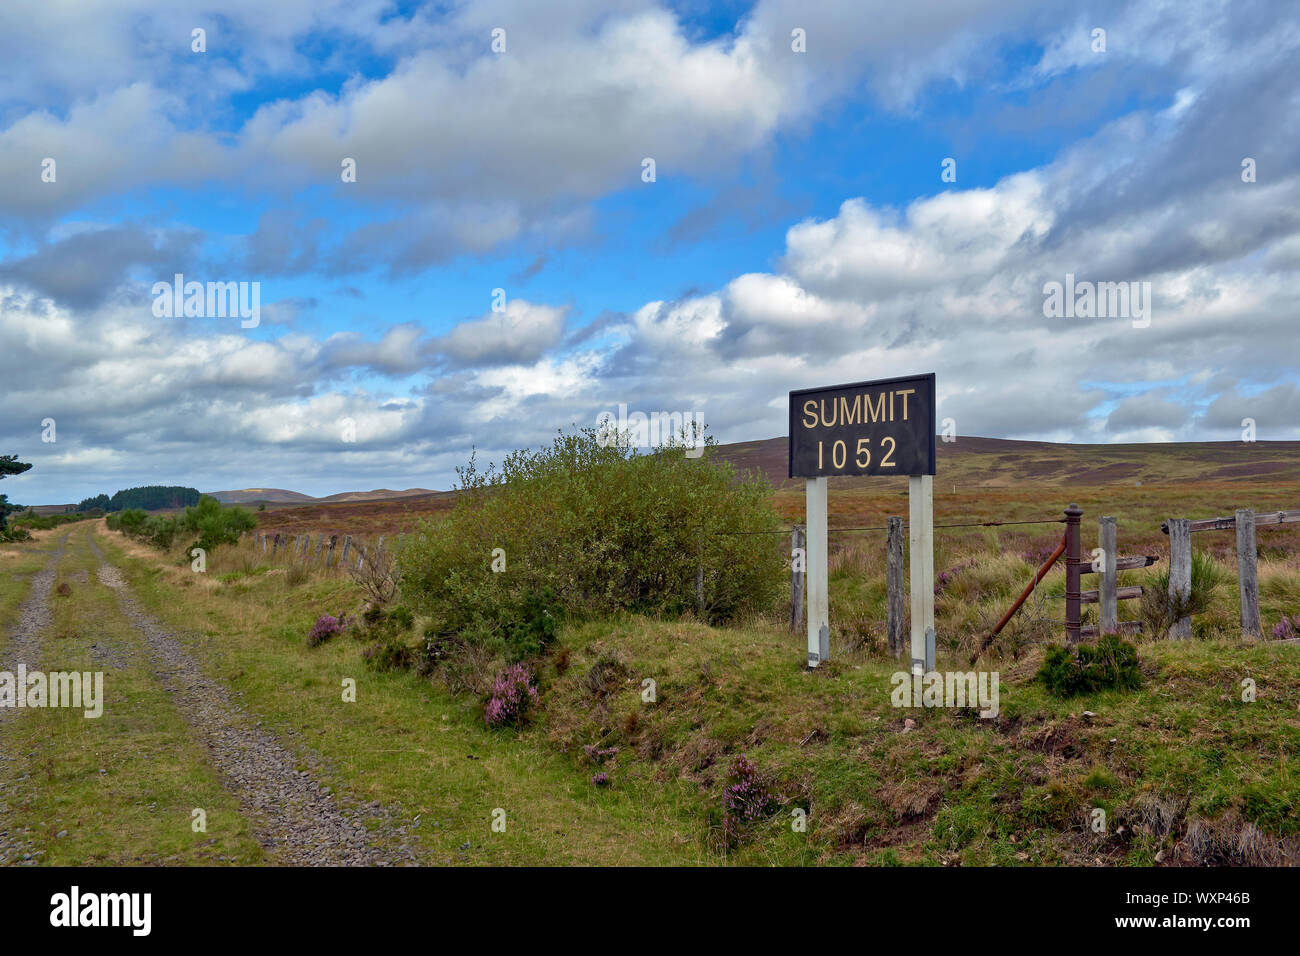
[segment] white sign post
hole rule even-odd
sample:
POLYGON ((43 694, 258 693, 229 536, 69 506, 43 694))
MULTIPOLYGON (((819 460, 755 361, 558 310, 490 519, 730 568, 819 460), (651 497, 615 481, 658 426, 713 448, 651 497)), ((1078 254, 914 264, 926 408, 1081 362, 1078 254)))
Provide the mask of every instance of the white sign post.
POLYGON ((804 477, 806 483, 807 665, 810 670, 829 659, 828 542, 828 476, 909 475, 912 647, 913 670, 932 671, 934 664, 933 477, 935 473, 935 375, 924 375, 793 391, 790 395, 789 477, 804 477))
POLYGON ((911 616, 911 669, 913 674, 924 674, 934 670, 934 581, 933 538, 933 475, 909 476, 909 545, 911 616))
POLYGON ((807 610, 808 668, 814 668, 829 656, 828 583, 828 480, 824 477, 806 479, 807 565, 807 610))

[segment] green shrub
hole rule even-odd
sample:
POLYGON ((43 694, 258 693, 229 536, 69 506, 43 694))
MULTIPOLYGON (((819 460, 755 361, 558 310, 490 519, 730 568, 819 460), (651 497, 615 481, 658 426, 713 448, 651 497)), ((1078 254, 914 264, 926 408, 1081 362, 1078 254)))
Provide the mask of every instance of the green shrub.
POLYGON ((562 612, 551 593, 547 591, 541 594, 527 593, 516 606, 510 623, 506 625, 506 654, 514 662, 523 661, 542 653, 555 640, 557 618, 562 612))
POLYGON ((406 670, 414 666, 417 661, 416 649, 396 637, 385 637, 363 650, 362 655, 368 665, 377 671, 406 670))
POLYGON ((108 515, 106 522, 110 529, 143 540, 156 547, 165 550, 170 549, 181 532, 196 534, 197 538, 186 551, 196 547, 209 551, 222 544, 236 544, 241 532, 251 530, 256 526, 256 520, 252 513, 239 507, 224 507, 215 499, 209 496, 201 496, 197 505, 186 508, 184 514, 178 516, 150 515, 142 509, 130 508, 108 515))
POLYGON ((561 614, 610 613, 621 609, 675 615, 696 609, 696 568, 704 569, 703 617, 716 622, 773 606, 786 572, 786 560, 761 532, 775 532, 779 526, 764 480, 741 481, 728 463, 711 461, 712 440, 707 440, 704 459, 688 459, 681 444, 639 455, 622 441, 605 441, 591 428, 559 434, 549 448, 511 453, 499 469, 478 472, 473 458, 460 474, 456 507, 441 522, 426 521, 398 546, 401 590, 408 604, 433 620, 436 634, 468 634, 499 641, 506 655, 519 658, 542 649, 553 635, 554 619, 561 614), (503 571, 493 572, 493 557, 506 563, 503 571))
POLYGON ((180 522, 185 531, 199 535, 193 546, 210 551, 222 544, 233 544, 238 541, 241 532, 253 530, 256 526, 256 518, 250 511, 239 507, 224 507, 214 498, 205 495, 200 498, 197 505, 187 508, 180 522))
POLYGON ((1048 648, 1046 658, 1037 675, 1045 684, 1049 693, 1059 697, 1067 697, 1109 689, 1138 689, 1142 683, 1136 648, 1114 635, 1105 635, 1095 645, 1081 644, 1071 647, 1055 645, 1048 648))
POLYGON ((371 606, 361 620, 364 626, 356 636, 371 643, 363 652, 363 657, 370 666, 378 670, 405 670, 422 664, 422 656, 418 647, 413 641, 414 617, 407 607, 399 605, 387 611, 371 606))
POLYGON ((23 526, 32 530, 49 530, 70 523, 82 520, 93 516, 81 513, 40 515, 27 511, 12 520, 10 525, 17 526, 23 526))
POLYGON ((140 536, 153 546, 163 550, 170 549, 180 529, 176 518, 160 515, 153 515, 148 517, 141 527, 140 536))
POLYGON ((128 508, 109 516, 106 520, 110 529, 120 531, 128 536, 135 537, 139 536, 143 527, 149 516, 143 509, 133 508, 128 508))

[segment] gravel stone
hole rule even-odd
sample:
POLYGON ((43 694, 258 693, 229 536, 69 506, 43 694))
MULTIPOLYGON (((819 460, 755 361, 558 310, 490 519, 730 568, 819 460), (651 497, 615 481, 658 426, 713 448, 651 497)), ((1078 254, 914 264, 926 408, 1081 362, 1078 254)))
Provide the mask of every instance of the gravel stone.
POLYGON ((237 704, 228 688, 208 676, 169 628, 140 607, 120 571, 108 563, 92 539, 91 546, 101 562, 97 578, 116 592, 121 612, 142 635, 150 667, 195 732, 209 760, 252 821, 258 840, 278 864, 320 866, 415 864, 416 858, 403 829, 394 824, 392 814, 378 804, 346 806, 309 774, 296 769, 304 762, 288 751, 275 736, 237 704))

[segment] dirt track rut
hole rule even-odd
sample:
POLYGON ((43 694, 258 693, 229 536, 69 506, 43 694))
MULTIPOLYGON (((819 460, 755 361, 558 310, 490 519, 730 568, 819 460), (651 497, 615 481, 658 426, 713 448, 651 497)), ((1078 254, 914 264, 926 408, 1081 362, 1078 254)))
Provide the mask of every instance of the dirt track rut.
MULTIPOLYGON (((96 577, 115 593, 121 614, 139 634, 143 659, 191 728, 193 735, 225 786, 235 797, 273 863, 285 865, 332 866, 414 864, 408 832, 378 802, 348 807, 300 765, 314 766, 298 758, 239 704, 225 685, 210 678, 170 628, 142 608, 119 569, 109 563, 91 535, 84 539, 100 563, 96 577)), ((63 536, 45 568, 36 574, 0 657, 0 670, 15 670, 19 662, 38 666, 42 632, 52 624, 50 594, 67 536, 63 536)), ((0 863, 38 863, 40 854, 26 832, 9 832, 4 807, 21 802, 31 781, 17 775, 18 755, 7 753, 0 735, 0 863)), ((25 711, 0 708, 0 731, 25 711)))
MULTIPOLYGON (((15 624, 9 630, 7 642, 0 646, 0 671, 15 673, 21 663, 31 670, 39 667, 43 633, 52 623, 50 596, 67 540, 66 534, 59 538, 55 549, 42 570, 33 574, 28 594, 20 606, 15 624)), ((0 706, 0 866, 10 863, 29 864, 36 863, 40 853, 29 833, 16 831, 8 807, 23 801, 31 780, 18 772, 18 755, 11 752, 3 731, 8 722, 19 719, 26 714, 25 710, 0 706)))

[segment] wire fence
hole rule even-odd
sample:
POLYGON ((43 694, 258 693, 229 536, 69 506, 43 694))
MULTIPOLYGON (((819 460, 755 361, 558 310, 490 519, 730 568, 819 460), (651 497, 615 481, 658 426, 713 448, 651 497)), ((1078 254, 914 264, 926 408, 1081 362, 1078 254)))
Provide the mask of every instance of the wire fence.
MULTIPOLYGON (((1018 521, 996 521, 938 524, 933 525, 934 530, 943 529, 1053 524, 1065 523, 1065 518, 1018 521)), ((794 531, 793 527, 769 531, 717 531, 716 534, 743 535, 790 534, 794 531)), ((888 526, 846 527, 845 528, 829 527, 827 533, 863 532, 886 531, 888 526)))

